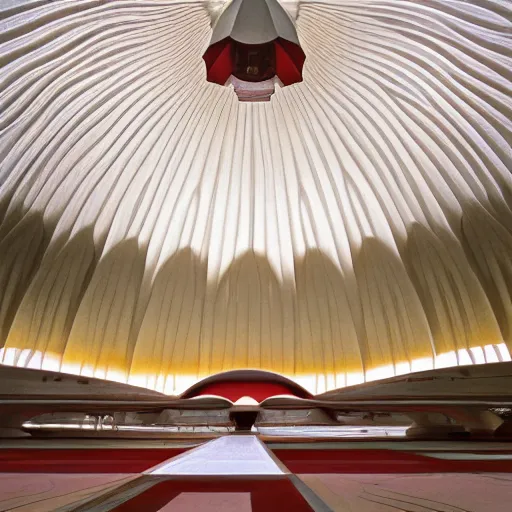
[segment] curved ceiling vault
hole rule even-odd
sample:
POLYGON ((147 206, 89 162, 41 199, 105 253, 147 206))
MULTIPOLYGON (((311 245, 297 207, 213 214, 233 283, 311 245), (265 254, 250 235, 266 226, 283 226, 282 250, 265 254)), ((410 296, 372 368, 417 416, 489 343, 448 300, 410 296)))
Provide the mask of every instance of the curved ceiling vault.
POLYGON ((512 3, 502 0, 356 0, 304 1, 298 6, 297 33, 307 57, 303 82, 277 91, 269 103, 240 104, 232 90, 207 82, 203 55, 211 37, 209 9, 201 2, 166 0, 5 0, 1 3, 0 78, 0 344, 4 364, 53 369, 126 381, 168 392, 178 392, 201 378, 223 370, 250 368, 271 370, 293 378, 315 392, 386 375, 435 366, 507 359, 512 345, 512 223, 511 85, 512 3))

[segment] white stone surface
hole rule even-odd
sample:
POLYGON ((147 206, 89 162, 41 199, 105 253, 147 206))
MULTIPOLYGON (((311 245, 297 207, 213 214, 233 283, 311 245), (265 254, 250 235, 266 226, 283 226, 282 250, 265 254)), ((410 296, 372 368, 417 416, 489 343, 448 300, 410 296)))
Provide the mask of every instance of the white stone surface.
POLYGON ((257 437, 252 435, 228 435, 208 442, 169 460, 164 462, 156 467, 146 471, 147 474, 156 475, 208 476, 243 475, 284 475, 282 469, 278 466, 265 447, 257 437))

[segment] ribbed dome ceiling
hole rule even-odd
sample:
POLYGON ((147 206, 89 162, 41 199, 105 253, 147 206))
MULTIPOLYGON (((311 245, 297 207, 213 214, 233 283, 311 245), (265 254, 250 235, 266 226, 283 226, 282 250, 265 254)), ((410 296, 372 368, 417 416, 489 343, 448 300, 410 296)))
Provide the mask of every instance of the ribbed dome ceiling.
POLYGON ((512 3, 498 0, 338 0, 300 3, 296 22, 300 43, 307 56, 303 83, 277 90, 270 103, 239 103, 233 90, 207 82, 203 54, 211 38, 210 15, 203 2, 140 0, 107 2, 102 0, 4 0, 0 6, 0 124, 0 344, 6 364, 53 369, 121 380, 173 393, 214 372, 239 368, 262 368, 289 376, 316 392, 380 376, 443 365, 508 359, 512 341, 512 93, 512 3))

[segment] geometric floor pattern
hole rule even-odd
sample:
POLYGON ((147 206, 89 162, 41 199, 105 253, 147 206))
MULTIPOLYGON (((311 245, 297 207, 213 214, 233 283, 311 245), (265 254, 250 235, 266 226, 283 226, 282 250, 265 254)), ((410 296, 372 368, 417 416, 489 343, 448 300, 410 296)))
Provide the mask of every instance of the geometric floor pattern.
POLYGON ((512 450, 501 443, 452 447, 438 445, 419 451, 414 444, 398 443, 383 445, 380 449, 371 443, 359 443, 356 448, 333 445, 338 447, 265 445, 255 436, 223 436, 193 448, 169 449, 66 449, 65 444, 58 449, 0 449, 0 511, 33 512, 109 511, 134 512, 271 512, 275 511, 394 512, 508 512, 512 498, 512 450))

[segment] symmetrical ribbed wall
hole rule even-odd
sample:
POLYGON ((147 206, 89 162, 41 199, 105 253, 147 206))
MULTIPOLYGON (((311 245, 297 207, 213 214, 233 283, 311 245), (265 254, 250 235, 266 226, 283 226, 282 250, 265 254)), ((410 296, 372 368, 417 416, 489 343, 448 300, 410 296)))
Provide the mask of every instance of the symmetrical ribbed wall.
POLYGON ((507 0, 339 0, 299 3, 296 29, 307 56, 303 83, 278 90, 270 103, 240 104, 232 90, 206 82, 202 56, 211 35, 209 7, 201 2, 169 0, 3 0, 0 4, 0 116, 0 340, 5 364, 55 369, 122 380, 170 392, 211 373, 236 368, 261 368, 280 372, 318 391, 373 377, 441 365, 507 358, 512 344, 512 81, 512 4, 507 0))

